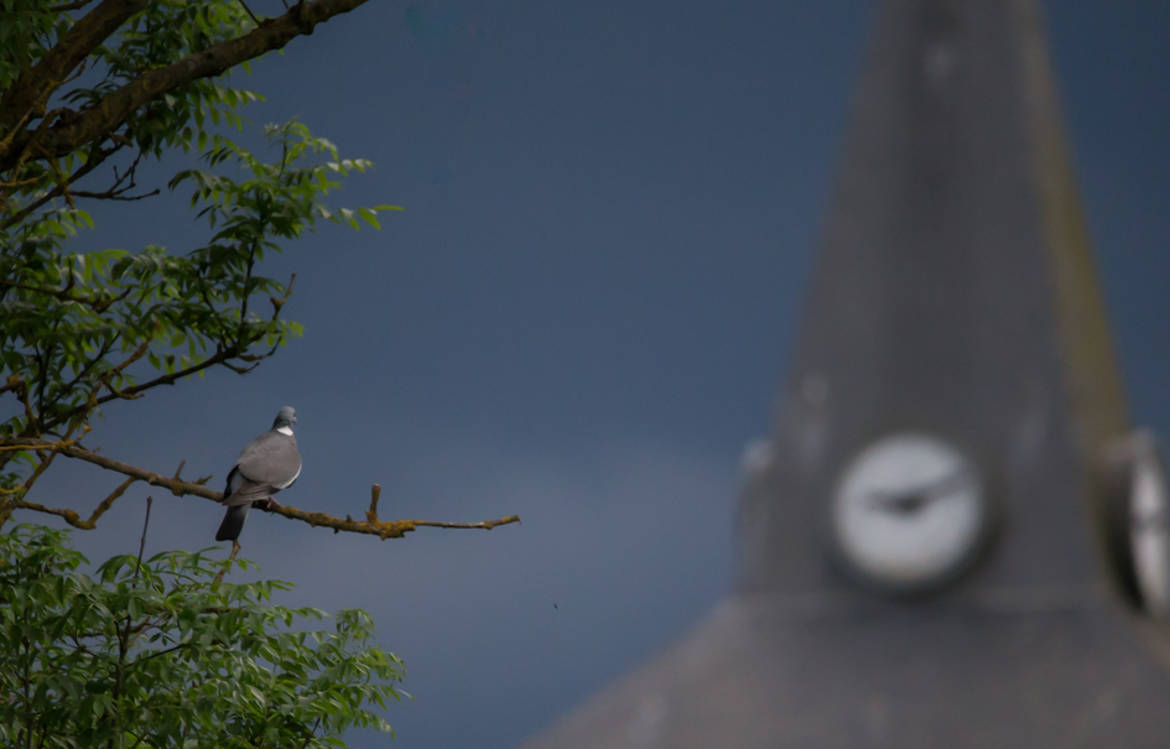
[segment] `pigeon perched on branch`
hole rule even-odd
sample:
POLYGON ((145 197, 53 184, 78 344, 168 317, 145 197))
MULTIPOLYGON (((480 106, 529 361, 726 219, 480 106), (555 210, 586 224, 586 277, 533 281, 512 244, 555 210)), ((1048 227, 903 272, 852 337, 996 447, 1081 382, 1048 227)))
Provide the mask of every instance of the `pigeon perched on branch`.
POLYGON ((285 405, 279 410, 271 429, 250 442, 243 450, 228 475, 223 502, 228 508, 216 535, 216 541, 237 541, 249 511, 254 502, 274 503, 273 495, 291 486, 297 479, 301 471, 301 459, 291 425, 297 423, 295 408, 285 405))

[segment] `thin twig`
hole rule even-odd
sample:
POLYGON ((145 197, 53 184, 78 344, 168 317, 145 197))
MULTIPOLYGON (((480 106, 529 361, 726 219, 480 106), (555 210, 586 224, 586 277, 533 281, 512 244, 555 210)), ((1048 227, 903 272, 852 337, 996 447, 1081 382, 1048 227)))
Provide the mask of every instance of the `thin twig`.
POLYGON ((31 285, 4 279, 0 279, 0 285, 32 293, 36 293, 54 297, 60 300, 80 303, 100 311, 108 306, 106 297, 93 297, 75 294, 65 289, 55 289, 31 285))
POLYGON ((23 484, 24 493, 27 494, 35 483, 41 477, 51 464, 58 453, 52 452, 46 455, 46 451, 38 451, 37 456, 40 461, 32 473, 23 484))
POLYGON ((132 582, 132 587, 135 586, 138 578, 145 545, 151 510, 153 499, 149 494, 146 499, 146 508, 143 529, 137 556, 135 572, 132 582))
POLYGON ((45 10, 53 12, 61 12, 75 10, 82 8, 94 0, 75 0, 75 1, 47 7, 45 10))
POLYGON ((258 25, 260 25, 260 21, 246 3, 242 0, 238 0, 240 5, 244 8, 251 20, 258 25))
MULTIPOLYGON (((0 221, 0 230, 19 224, 30 214, 61 194, 59 187, 54 188, 13 214, 0 221)), ((70 184, 94 170, 114 153, 122 149, 125 145, 119 144, 109 149, 96 148, 96 153, 91 154, 85 163, 66 179, 70 184)), ((38 176, 33 182, 40 181, 38 176)))
POLYGON ((319 715, 312 728, 306 737, 304 742, 301 747, 301 749, 306 749, 306 748, 315 736, 315 734, 319 727, 321 722, 321 718, 319 715))
POLYGON ((24 500, 16 500, 15 502, 11 502, 7 509, 27 509, 47 514, 59 516, 71 525, 80 528, 87 529, 77 512, 71 509, 65 508, 56 508, 50 507, 37 503, 24 500))
POLYGON ((222 567, 213 580, 213 584, 219 584, 222 580, 225 574, 238 553, 241 547, 237 540, 232 540, 232 550, 229 555, 225 560, 222 567))
POLYGON ((127 664, 126 668, 129 669, 139 664, 160 656, 168 654, 179 650, 192 644, 191 642, 181 642, 171 647, 145 655, 127 664))
POLYGON ((378 523, 378 515, 377 510, 381 492, 381 484, 374 483, 371 487, 371 498, 369 508, 366 513, 367 520, 372 523, 378 523))
MULTIPOLYGON (((69 183, 61 168, 57 158, 48 155, 45 160, 51 168, 54 177, 56 178, 60 194, 64 196, 68 205, 72 209, 76 209, 76 205, 69 189, 69 183)), ((46 121, 48 120, 48 116, 46 116, 46 121)))
POLYGON ((84 522, 84 528, 89 529, 96 527, 96 522, 129 487, 131 485, 139 479, 132 477, 128 477, 105 498, 99 504, 95 509, 88 520, 84 522))
MULTIPOLYGON (((244 336, 246 317, 251 291, 249 287, 252 277, 259 237, 255 237, 251 243, 242 286, 241 301, 239 312, 238 327, 236 338, 236 347, 245 351, 249 344, 244 342, 244 336)), ((260 210, 261 231, 265 230, 267 223, 267 203, 260 210)))
POLYGON ((161 191, 157 188, 137 195, 128 196, 118 193, 96 192, 71 190, 70 194, 76 197, 91 198, 105 200, 131 202, 140 200, 159 195, 161 191))
POLYGON ((67 508, 53 508, 42 504, 21 499, 11 502, 6 509, 10 511, 14 509, 26 509, 60 517, 72 526, 84 530, 91 530, 96 528, 97 521, 127 489, 133 483, 139 479, 129 477, 116 488, 97 506, 88 519, 83 520, 75 510, 67 508))
POLYGON ((103 361, 105 356, 112 350, 113 346, 120 337, 122 332, 117 332, 112 336, 105 338, 101 347, 95 355, 90 357, 84 366, 79 369, 68 383, 58 388, 55 395, 51 394, 48 407, 51 411, 61 399, 67 395, 73 393, 76 385, 89 374, 99 361, 103 361))
POLYGON ((0 452, 28 450, 42 450, 59 451, 78 442, 90 429, 87 425, 84 429, 83 435, 73 439, 54 441, 35 440, 22 442, 19 439, 12 442, 4 441, 0 441, 0 452))
MULTIPOLYGON (((122 626, 118 632, 118 660, 116 666, 116 678, 113 692, 114 704, 117 709, 114 717, 116 729, 120 732, 122 719, 120 700, 123 684, 123 678, 126 667, 126 659, 129 652, 131 631, 131 609, 127 605, 127 612, 122 626)), ((135 571, 131 581, 131 589, 136 588, 139 575, 149 521, 152 502, 152 497, 148 496, 142 535, 136 560, 135 571)), ((149 624, 150 620, 149 616, 134 628, 138 631, 149 624)), ((111 748, 113 744, 112 738, 110 742, 111 748)))

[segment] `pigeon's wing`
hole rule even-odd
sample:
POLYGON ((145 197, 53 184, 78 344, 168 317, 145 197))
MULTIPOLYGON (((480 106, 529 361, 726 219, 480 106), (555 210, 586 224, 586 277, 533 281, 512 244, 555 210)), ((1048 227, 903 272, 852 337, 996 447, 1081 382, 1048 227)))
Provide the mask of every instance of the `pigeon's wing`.
POLYGON ((236 541, 241 531, 249 509, 254 501, 270 498, 275 493, 292 485, 298 477, 301 469, 301 461, 294 436, 272 430, 257 437, 244 448, 228 475, 223 500, 228 507, 223 521, 215 536, 217 541, 229 540, 236 541))
POLYGON ((233 469, 249 482, 271 488, 274 492, 289 487, 298 478, 301 468, 301 460, 297 447, 295 437, 275 431, 269 431, 256 438, 244 448, 233 469))
POLYGON ((240 471, 238 465, 233 467, 228 476, 224 493, 224 504, 229 506, 244 505, 249 505, 254 501, 266 499, 272 495, 276 490, 266 484, 254 482, 245 477, 240 471))

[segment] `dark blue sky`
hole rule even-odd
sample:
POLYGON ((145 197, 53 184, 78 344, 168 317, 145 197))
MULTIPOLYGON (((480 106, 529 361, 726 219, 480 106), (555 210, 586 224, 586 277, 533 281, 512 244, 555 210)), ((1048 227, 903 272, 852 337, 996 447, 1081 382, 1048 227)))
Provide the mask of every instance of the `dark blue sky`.
MULTIPOLYGON (((739 456, 746 441, 769 434, 771 403, 783 370, 836 161, 872 4, 860 2, 455 2, 375 3, 334 21, 233 80, 270 98, 247 112, 256 125, 296 115, 351 156, 369 157, 378 169, 350 181, 337 197, 339 205, 402 204, 406 212, 385 215, 382 232, 327 226, 269 262, 268 275, 299 274, 287 314, 305 324, 305 336, 247 378, 220 372, 134 403, 113 403, 88 443, 130 462, 168 473, 183 458, 191 476, 214 472, 218 484, 243 443, 267 427, 280 404, 296 405, 305 472, 282 500, 306 509, 361 515, 371 482, 383 483, 383 516, 469 521, 520 512, 525 524, 486 532, 423 530, 397 542, 336 535, 261 514, 251 517, 241 541, 265 574, 298 584, 287 602, 371 610, 385 645, 405 658, 414 702, 393 707, 388 716, 406 749, 509 747, 682 633, 722 594, 729 582, 739 456)), ((1170 334, 1170 125, 1169 5, 1160 1, 1047 3, 1051 41, 1081 182, 1136 420, 1170 436, 1170 334)), ((101 226, 78 249, 164 242, 176 253, 204 241, 180 196, 94 211, 101 226)), ((209 546, 222 512, 209 502, 157 494, 150 549, 209 546)), ((136 548, 144 491, 138 487, 80 544, 95 558, 136 548)), ((119 482, 114 475, 72 469, 41 486, 89 506, 119 482)), ((276 14, 279 2, 251 3, 260 14, 276 14)))

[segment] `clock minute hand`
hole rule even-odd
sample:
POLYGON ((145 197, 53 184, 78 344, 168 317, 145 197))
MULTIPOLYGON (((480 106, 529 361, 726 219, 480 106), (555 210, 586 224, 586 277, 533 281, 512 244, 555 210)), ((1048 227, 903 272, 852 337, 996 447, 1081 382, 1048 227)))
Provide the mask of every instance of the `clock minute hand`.
POLYGON ((970 480, 970 469, 965 466, 958 468, 927 486, 919 490, 928 495, 930 500, 936 499, 949 493, 955 489, 959 488, 970 480))
POLYGON ((944 496, 967 480, 967 469, 961 468, 925 486, 906 491, 884 491, 878 490, 870 493, 871 504, 880 509, 903 515, 914 514, 933 501, 944 496))
POLYGON ((899 515, 906 515, 915 514, 930 501, 930 497, 922 491, 917 489, 908 491, 876 491, 869 493, 870 505, 877 509, 899 515))

